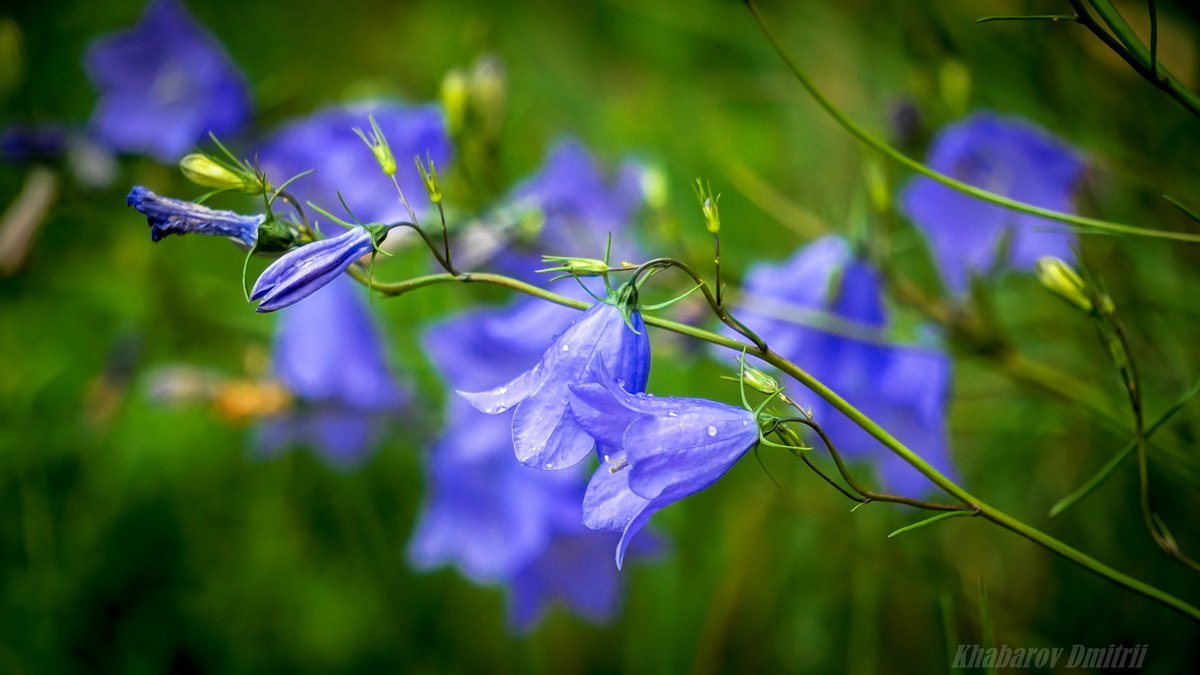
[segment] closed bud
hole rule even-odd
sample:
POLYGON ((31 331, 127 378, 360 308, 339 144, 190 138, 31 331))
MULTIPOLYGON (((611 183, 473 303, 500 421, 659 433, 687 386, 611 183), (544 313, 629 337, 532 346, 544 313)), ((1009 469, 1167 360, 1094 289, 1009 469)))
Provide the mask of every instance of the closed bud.
POLYGON ((559 263, 555 266, 543 269, 538 272, 562 272, 575 276, 596 276, 604 273, 609 270, 609 265, 605 261, 591 258, 543 255, 543 262, 559 263))
POLYGON ((653 209, 664 209, 667 204, 667 182, 666 177, 661 169, 657 167, 645 167, 641 174, 641 184, 644 201, 653 209))
POLYGON ((713 234, 719 234, 720 229, 719 202, 720 195, 713 195, 710 185, 704 183, 701 179, 697 179, 694 186, 694 191, 700 204, 705 220, 706 229, 713 234))
POLYGON ((374 156, 383 173, 391 178, 395 175, 397 167, 395 159, 388 142, 372 115, 368 117, 371 127, 371 136, 366 135, 361 129, 355 128, 354 131, 370 150, 374 156))
POLYGON ((462 132, 465 125, 468 102, 468 84, 465 76, 460 70, 452 70, 446 74, 442 82, 440 96, 450 134, 456 136, 462 132))
POLYGON ((506 103, 506 75, 502 64, 496 57, 484 56, 477 60, 472 69, 470 80, 470 104, 483 127, 483 132, 489 136, 494 136, 498 134, 503 121, 506 103))
POLYGON ((747 386, 761 393, 769 395, 777 393, 780 389, 778 383, 774 378, 753 366, 743 365, 742 382, 747 386))
POLYGON ((439 204, 442 202, 442 194, 440 189, 436 167, 431 157, 427 159, 428 164, 427 168, 418 156, 414 156, 414 161, 432 203, 439 204))
POLYGON ((235 170, 203 153, 191 153, 182 158, 179 163, 179 168, 186 178, 197 185, 221 189, 237 190, 250 194, 260 194, 264 189, 262 180, 257 176, 239 170, 235 170))
POLYGON ((1055 294, 1086 312, 1091 313, 1095 308, 1085 283, 1078 273, 1064 261, 1058 258, 1047 256, 1039 259, 1036 266, 1035 274, 1040 283, 1055 294))

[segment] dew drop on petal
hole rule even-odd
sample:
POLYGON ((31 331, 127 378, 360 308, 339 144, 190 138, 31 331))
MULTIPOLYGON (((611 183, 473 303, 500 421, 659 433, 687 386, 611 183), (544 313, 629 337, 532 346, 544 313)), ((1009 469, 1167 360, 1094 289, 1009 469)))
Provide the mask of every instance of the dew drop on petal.
POLYGON ((561 350, 564 352, 569 351, 569 345, 567 344, 563 344, 561 350))
POLYGON ((678 413, 675 411, 669 411, 667 414, 668 417, 678 417, 678 413))
POLYGON ((717 428, 713 425, 709 425, 707 428, 707 432, 708 436, 713 437, 717 435, 717 428))
POLYGON ((545 468, 548 469, 553 469, 554 465, 552 462, 548 462, 546 463, 545 464, 545 468))

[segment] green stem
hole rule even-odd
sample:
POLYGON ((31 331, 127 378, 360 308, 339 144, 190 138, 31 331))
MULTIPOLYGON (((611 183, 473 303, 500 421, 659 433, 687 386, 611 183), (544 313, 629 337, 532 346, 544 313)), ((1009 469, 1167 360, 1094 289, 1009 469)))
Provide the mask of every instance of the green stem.
POLYGON ((1142 236, 1191 243, 1200 243, 1200 235, 1151 229, 1060 212, 1025 203, 981 189, 934 170, 911 158, 869 132, 836 106, 818 89, 810 78, 788 54, 772 31, 768 28, 753 0, 744 1, 768 41, 799 83, 824 111, 849 133, 861 142, 896 162, 915 172, 953 189, 979 199, 1008 209, 1065 223, 1096 232, 1142 236))
MULTIPOLYGON (((1110 41, 1106 40, 1142 77, 1169 95, 1195 115, 1200 116, 1200 97, 1157 62, 1157 14, 1152 2, 1150 6, 1152 22, 1152 49, 1146 46, 1112 3, 1107 0, 1088 0, 1088 3, 1116 38, 1124 50, 1118 50, 1110 41)), ((1081 5, 1080 0, 1070 0, 1080 16, 1078 20, 1099 36, 1103 29, 1094 22, 1081 5)))
MULTIPOLYGON (((651 316, 645 318, 645 324, 667 330, 755 357, 787 374, 825 400, 944 491, 976 511, 978 515, 1069 560, 1116 585, 1159 603, 1200 624, 1200 609, 1155 587, 1123 573, 982 501, 947 477, 823 383, 795 364, 772 351, 686 324, 651 316)), ((398 283, 375 282, 356 270, 354 277, 385 296, 396 296, 421 288, 444 283, 485 283, 494 284, 557 304, 579 310, 587 309, 591 304, 570 298, 528 283, 493 273, 433 274, 398 283)))

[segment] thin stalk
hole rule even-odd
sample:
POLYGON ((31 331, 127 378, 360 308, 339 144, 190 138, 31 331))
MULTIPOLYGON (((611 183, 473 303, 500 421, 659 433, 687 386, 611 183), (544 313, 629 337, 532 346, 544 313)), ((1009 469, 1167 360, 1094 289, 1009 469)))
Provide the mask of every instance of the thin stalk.
POLYGON ((981 189, 930 168, 906 155, 862 127, 828 99, 784 49, 780 41, 765 23, 753 0, 743 0, 768 41, 799 83, 821 108, 851 135, 869 147, 913 171, 953 189, 976 198, 1008 209, 1065 223, 1096 232, 1142 236, 1191 243, 1200 243, 1200 235, 1187 233, 1151 229, 1060 212, 1032 205, 981 189))

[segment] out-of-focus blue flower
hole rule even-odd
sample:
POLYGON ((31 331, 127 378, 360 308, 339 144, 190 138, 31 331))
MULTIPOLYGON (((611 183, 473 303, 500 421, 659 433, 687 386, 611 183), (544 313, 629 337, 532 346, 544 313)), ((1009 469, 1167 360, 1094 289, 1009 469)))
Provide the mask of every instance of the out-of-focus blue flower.
POLYGON ((570 408, 578 423, 609 453, 591 478, 584 501, 584 524, 593 529, 622 531, 616 550, 616 565, 620 568, 631 540, 658 510, 712 485, 758 442, 759 432, 753 412, 704 399, 659 397, 628 393, 612 383, 570 386, 570 408))
POLYGON ((353 281, 341 277, 283 312, 276 333, 273 358, 273 374, 298 402, 297 408, 282 416, 264 421, 257 429, 256 445, 263 454, 273 454, 287 447, 300 444, 311 445, 333 464, 344 466, 356 464, 364 459, 391 417, 407 404, 408 394, 399 384, 389 369, 382 337, 353 281))
POLYGON ((623 162, 610 178, 577 140, 569 139, 555 145, 538 172, 515 189, 489 219, 488 228, 501 227, 502 232, 478 232, 477 241, 467 241, 467 250, 462 257, 466 267, 484 266, 502 273, 536 283, 544 283, 545 277, 535 272, 545 266, 540 259, 543 254, 574 256, 601 257, 610 234, 612 234, 612 261, 635 260, 639 255, 631 224, 643 200, 642 178, 644 169, 635 162, 623 162))
MULTIPOLYGON (((561 601, 571 611, 597 623, 612 617, 620 598, 620 580, 611 564, 603 564, 616 539, 610 532, 593 532, 582 525, 582 504, 585 482, 582 465, 564 471, 540 471, 513 460, 512 411, 496 415, 482 414, 458 397, 450 397, 446 432, 427 460, 427 499, 408 551, 415 566, 424 569, 450 564, 478 583, 506 583, 511 617, 516 629, 532 628, 552 601, 561 601)), ((424 338, 427 351, 451 388, 487 388, 527 369, 546 349, 555 334, 567 330, 579 312, 532 299, 521 299, 506 307, 474 310, 431 327, 424 338)))
POLYGON ((569 412, 567 397, 569 385, 597 382, 609 376, 632 391, 643 392, 648 379, 650 364, 649 342, 641 315, 636 309, 630 312, 628 325, 622 310, 613 304, 602 302, 596 304, 553 342, 536 365, 499 387, 479 393, 458 392, 480 411, 489 414, 499 414, 516 407, 512 427, 512 437, 516 456, 523 464, 546 469, 560 469, 573 466, 583 460, 594 446, 592 440, 569 412), (603 363, 612 371, 603 371, 603 363))
POLYGON ((275 183, 307 170, 317 170, 314 174, 301 179, 287 188, 302 201, 310 201, 333 213, 340 210, 338 191, 363 222, 393 222, 409 219, 391 181, 381 170, 372 152, 354 132, 354 128, 369 129, 369 117, 373 116, 396 158, 398 169, 395 176, 406 198, 419 216, 430 206, 428 196, 412 157, 431 158, 440 170, 448 166, 451 158, 451 145, 441 112, 434 106, 411 106, 392 103, 378 103, 330 108, 290 123, 275 132, 259 145, 256 154, 262 168, 275 183))
POLYGON ((167 236, 193 233, 229 237, 247 249, 254 246, 257 239, 259 226, 265 221, 265 215, 246 216, 230 211, 213 209, 188 201, 162 197, 142 186, 133 186, 127 197, 127 204, 146 216, 151 229, 151 240, 156 242, 167 236))
POLYGON ((0 160, 12 162, 50 161, 59 159, 66 153, 72 130, 64 124, 40 123, 38 124, 20 124, 11 126, 0 131, 0 160))
MULTIPOLYGON (((940 349, 886 343, 882 338, 887 322, 880 276, 872 267, 856 259, 847 241, 832 235, 813 242, 782 263, 755 265, 747 274, 744 297, 737 315, 776 351, 803 367, 945 473, 950 471, 945 415, 951 376, 951 361, 940 349), (822 319, 837 321, 821 326, 822 319)), ((904 494, 924 493, 930 486, 919 474, 828 403, 805 390, 798 389, 789 395, 808 407, 844 456, 869 457, 879 468, 886 486, 904 494)))
MULTIPOLYGON (((1059 223, 989 204, 920 176, 903 189, 901 211, 926 233, 950 291, 960 294, 966 291, 971 274, 983 274, 1001 265, 1032 271, 1039 257, 1049 255, 1072 261, 1076 235, 1059 223), (1006 237, 1011 237, 1007 259, 997 259, 1006 237)), ((1063 212, 1074 212, 1073 196, 1087 167, 1078 153, 1043 130, 1025 121, 981 112, 942 130, 934 141, 926 161, 930 167, 972 185, 1040 207, 1063 212)))
POLYGON ((152 0, 139 22, 127 30, 95 40, 85 56, 86 71, 101 95, 90 123, 98 136, 119 151, 150 155, 163 163, 176 161, 209 132, 222 136, 239 132, 252 113, 247 85, 217 41, 193 20, 178 0, 152 0))
POLYGON ((250 299, 259 302, 257 312, 271 312, 299 302, 335 279, 357 260, 375 249, 384 233, 383 228, 353 227, 338 236, 314 242, 288 252, 269 265, 258 278, 251 292, 250 299))

